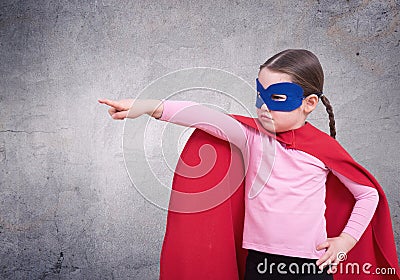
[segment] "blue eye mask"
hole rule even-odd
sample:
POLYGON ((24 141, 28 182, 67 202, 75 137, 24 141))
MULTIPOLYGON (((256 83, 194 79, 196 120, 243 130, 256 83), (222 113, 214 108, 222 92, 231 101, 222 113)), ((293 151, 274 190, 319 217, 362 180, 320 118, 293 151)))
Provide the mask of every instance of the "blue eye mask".
POLYGON ((304 98, 303 93, 304 93, 302 87, 294 83, 287 82, 277 83, 271 85, 266 89, 262 86, 258 79, 256 79, 257 89, 257 94, 256 107, 259 108, 265 103, 269 110, 278 111, 283 111, 287 112, 292 111, 300 107, 304 98))

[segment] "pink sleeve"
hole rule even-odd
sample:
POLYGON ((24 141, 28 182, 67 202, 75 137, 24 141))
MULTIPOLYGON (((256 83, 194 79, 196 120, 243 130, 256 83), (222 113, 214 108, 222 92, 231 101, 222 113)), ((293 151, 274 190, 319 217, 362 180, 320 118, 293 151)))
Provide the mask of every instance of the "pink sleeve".
POLYGON ((165 121, 189 127, 196 127, 218 138, 228 141, 237 146, 240 150, 245 151, 247 140, 246 127, 233 118, 221 112, 191 101, 181 101, 163 100, 163 111, 162 116, 158 119, 165 121))
POLYGON ((346 177, 332 170, 333 174, 338 177, 341 182, 345 185, 354 196, 356 200, 353 210, 347 224, 342 232, 348 233, 358 241, 361 237, 372 218, 375 212, 379 200, 379 196, 377 191, 375 188, 358 184, 352 181, 346 177))

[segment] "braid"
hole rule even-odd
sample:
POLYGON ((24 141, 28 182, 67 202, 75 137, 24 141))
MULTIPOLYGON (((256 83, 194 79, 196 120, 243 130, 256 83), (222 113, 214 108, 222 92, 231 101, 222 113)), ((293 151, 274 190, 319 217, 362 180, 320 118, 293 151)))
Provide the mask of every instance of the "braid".
POLYGON ((334 138, 334 140, 336 135, 335 122, 333 109, 328 99, 325 95, 322 95, 320 98, 322 102, 326 108, 326 110, 329 116, 329 122, 330 132, 330 136, 334 138))

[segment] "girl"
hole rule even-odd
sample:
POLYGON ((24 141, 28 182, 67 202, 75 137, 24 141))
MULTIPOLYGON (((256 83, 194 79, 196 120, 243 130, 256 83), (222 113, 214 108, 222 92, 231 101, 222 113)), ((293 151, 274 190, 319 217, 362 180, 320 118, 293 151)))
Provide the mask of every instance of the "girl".
MULTIPOLYGON (((369 177, 364 175, 345 176, 347 168, 345 161, 353 165, 352 160, 333 139, 336 135, 333 111, 329 101, 326 96, 322 94, 324 78, 322 67, 314 54, 306 50, 290 49, 278 53, 261 65, 256 81, 257 87, 256 105, 257 119, 230 116, 193 102, 185 101, 134 100, 130 99, 118 101, 100 99, 99 102, 110 106, 109 113, 113 119, 137 118, 144 113, 158 119, 186 126, 193 126, 204 131, 213 136, 233 143, 241 152, 246 166, 245 189, 245 211, 242 246, 248 251, 245 267, 244 279, 333 279, 332 273, 344 256, 356 245, 373 218, 379 199, 386 201, 381 189, 378 184, 359 177, 369 177), (328 238, 325 213, 326 185, 328 174, 333 174, 342 182, 355 199, 355 204, 348 216, 344 227, 337 231, 335 236, 328 238), (308 116, 316 107, 319 100, 324 104, 329 115, 331 139, 310 125, 306 120, 308 116), (275 147, 276 151, 273 159, 270 152, 275 147), (330 159, 340 153, 341 159, 330 159), (312 269, 314 263, 320 270, 312 269), (342 166, 335 162, 343 162, 342 166)), ((394 243, 390 220, 387 227, 388 210, 384 203, 385 229, 385 239, 389 241, 389 248, 381 248, 383 256, 390 265, 397 267, 397 258, 393 260, 394 243)), ((233 279, 214 275, 206 279, 233 279)), ((178 272, 174 279, 186 279, 178 272)), ((244 276, 238 267, 240 280, 244 276)), ((371 244, 376 241, 372 238, 371 244)))

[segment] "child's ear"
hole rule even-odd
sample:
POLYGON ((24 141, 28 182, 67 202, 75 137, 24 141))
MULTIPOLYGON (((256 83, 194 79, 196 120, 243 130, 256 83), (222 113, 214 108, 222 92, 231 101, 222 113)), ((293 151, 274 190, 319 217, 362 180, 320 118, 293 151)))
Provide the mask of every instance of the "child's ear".
POLYGON ((303 105, 304 103, 304 109, 307 114, 311 113, 316 107, 319 99, 317 95, 313 94, 312 94, 308 96, 304 99, 303 105))

